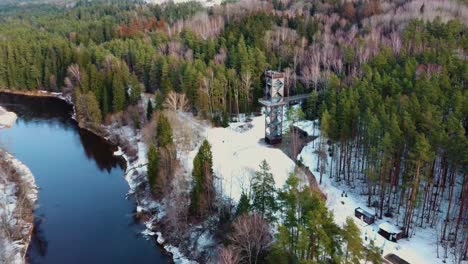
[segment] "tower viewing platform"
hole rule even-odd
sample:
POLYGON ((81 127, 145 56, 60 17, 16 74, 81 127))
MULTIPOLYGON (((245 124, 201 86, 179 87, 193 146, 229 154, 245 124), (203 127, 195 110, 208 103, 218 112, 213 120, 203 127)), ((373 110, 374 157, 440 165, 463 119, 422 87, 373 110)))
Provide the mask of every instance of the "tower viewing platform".
POLYGON ((276 144, 282 142, 283 118, 284 105, 295 102, 299 102, 308 98, 309 94, 302 94, 285 97, 284 89, 285 75, 283 72, 273 71, 270 70, 265 73, 266 82, 264 90, 264 97, 258 100, 265 108, 265 141, 269 144, 276 144))

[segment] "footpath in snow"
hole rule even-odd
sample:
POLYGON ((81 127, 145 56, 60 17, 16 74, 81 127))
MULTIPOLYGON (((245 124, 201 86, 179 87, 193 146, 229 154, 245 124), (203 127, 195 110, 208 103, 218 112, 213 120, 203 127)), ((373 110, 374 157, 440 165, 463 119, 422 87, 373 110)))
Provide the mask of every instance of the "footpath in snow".
MULTIPOLYGON (((375 245, 383 249, 383 256, 392 253, 411 263, 442 263, 442 259, 437 259, 436 248, 436 230, 426 229, 419 229, 410 239, 404 238, 395 243, 387 240, 377 233, 379 224, 386 222, 397 226, 396 220, 390 218, 376 219, 375 224, 369 225, 354 216, 355 208, 360 207, 369 212, 374 212, 374 209, 366 206, 366 198, 357 194, 357 189, 354 190, 345 185, 345 180, 340 184, 329 178, 329 170, 324 173, 320 187, 327 197, 327 206, 334 214, 335 221, 338 225, 343 226, 347 217, 351 217, 361 230, 361 237, 366 244, 370 243, 370 240, 374 240, 375 245), (343 191, 345 191, 347 197, 342 197, 343 191)), ((316 175, 318 174, 317 161, 318 156, 316 152, 319 147, 320 138, 320 132, 317 126, 313 126, 311 121, 303 121, 298 126, 311 135, 319 136, 315 141, 309 143, 303 148, 302 152, 298 155, 298 159, 302 159, 303 164, 306 166, 316 175)), ((327 170, 331 161, 328 155, 328 163, 327 170)))

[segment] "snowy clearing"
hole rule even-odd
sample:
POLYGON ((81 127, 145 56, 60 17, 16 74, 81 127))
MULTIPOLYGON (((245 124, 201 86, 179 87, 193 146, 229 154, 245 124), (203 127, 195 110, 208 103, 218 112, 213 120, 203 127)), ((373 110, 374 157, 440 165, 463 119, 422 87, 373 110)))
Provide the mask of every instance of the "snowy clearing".
POLYGON ((264 129, 265 116, 253 117, 252 123, 231 123, 228 128, 213 128, 207 129, 207 138, 212 146, 213 158, 213 167, 216 176, 222 178, 222 188, 224 195, 228 196, 238 202, 243 190, 248 192, 250 179, 253 173, 258 170, 262 160, 266 160, 270 166, 277 188, 281 188, 295 167, 295 163, 283 152, 279 149, 270 147, 263 142, 265 134, 264 129), (247 129, 238 128, 242 126, 247 129))

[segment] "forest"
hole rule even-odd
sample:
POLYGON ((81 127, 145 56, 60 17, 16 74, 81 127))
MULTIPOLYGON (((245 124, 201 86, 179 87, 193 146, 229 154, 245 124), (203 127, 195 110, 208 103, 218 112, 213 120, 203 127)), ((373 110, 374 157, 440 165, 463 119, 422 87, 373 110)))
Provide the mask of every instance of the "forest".
MULTIPOLYGON (((163 114, 162 109, 183 109, 218 126, 224 126, 241 113, 249 114, 261 111, 257 100, 263 96, 264 71, 273 69, 285 72, 286 95, 308 93, 311 97, 301 106, 307 120, 319 120, 320 128, 326 139, 320 152, 320 178, 327 176, 358 190, 367 197, 367 206, 375 208, 378 217, 396 217, 401 224, 405 236, 412 237, 415 227, 439 228, 439 241, 461 248, 460 259, 468 255, 468 188, 467 91, 468 6, 456 1, 366 1, 310 0, 229 1, 208 9, 196 2, 157 5, 136 1, 79 1, 71 5, 18 5, 6 2, 0 12, 0 88, 25 92, 41 91, 59 92, 73 99, 80 125, 98 129, 102 124, 110 125, 117 115, 130 116, 128 123, 139 129, 148 125, 152 127, 148 157, 148 180, 154 196, 162 197, 177 160, 170 119, 163 114), (145 110, 137 107, 143 92, 151 97, 145 110)), ((333 223, 333 217, 317 193, 299 187, 296 176, 292 174, 283 189, 276 190, 266 161, 255 174, 250 193, 243 193, 234 213, 220 216, 219 229, 230 231, 219 239, 224 243, 218 253, 221 263, 355 263, 362 260, 377 263, 382 261, 377 247, 364 248, 358 230, 351 219, 343 228, 333 223), (277 227, 276 235, 271 234, 269 226, 277 227)), ((210 142, 202 143, 193 165, 193 182, 187 214, 199 221, 221 211, 214 192, 210 142)))

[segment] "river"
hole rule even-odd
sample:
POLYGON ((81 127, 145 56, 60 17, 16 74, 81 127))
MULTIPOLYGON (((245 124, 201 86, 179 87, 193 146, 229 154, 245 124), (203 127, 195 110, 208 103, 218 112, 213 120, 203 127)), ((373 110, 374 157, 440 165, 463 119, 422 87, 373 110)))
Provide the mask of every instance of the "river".
POLYGON ((79 129, 71 117, 72 108, 64 102, 54 98, 42 98, 0 94, 0 105, 17 113, 18 119, 14 127, 0 131, 0 144, 32 170, 39 189, 39 197, 35 211, 35 230, 28 251, 28 263, 114 263, 169 263, 169 258, 163 254, 153 241, 142 236, 143 225, 134 218, 135 202, 133 198, 124 199, 129 188, 123 176, 124 168, 123 161, 111 155, 116 148, 86 130, 79 129))

